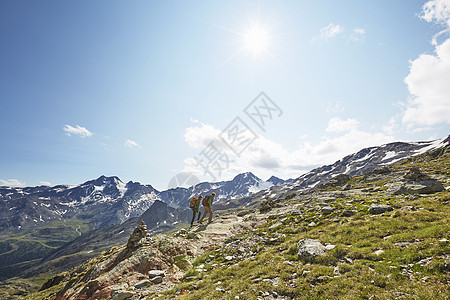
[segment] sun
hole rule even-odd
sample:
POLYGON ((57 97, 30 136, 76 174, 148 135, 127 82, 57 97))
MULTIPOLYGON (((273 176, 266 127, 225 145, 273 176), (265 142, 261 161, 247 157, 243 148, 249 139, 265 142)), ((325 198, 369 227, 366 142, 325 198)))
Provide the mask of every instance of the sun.
POLYGON ((270 36, 268 30, 259 24, 255 24, 250 27, 242 34, 244 45, 244 49, 250 53, 253 58, 255 58, 262 55, 268 51, 270 44, 270 36))

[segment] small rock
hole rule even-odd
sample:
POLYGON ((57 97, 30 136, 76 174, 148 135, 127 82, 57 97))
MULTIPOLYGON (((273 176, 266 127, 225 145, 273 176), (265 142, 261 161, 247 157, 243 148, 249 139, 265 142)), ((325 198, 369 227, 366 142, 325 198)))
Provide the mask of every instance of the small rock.
POLYGON ((158 277, 156 276, 163 277, 165 276, 165 272, 161 270, 151 270, 148 272, 148 276, 151 278, 158 277))
POLYGON ((422 266, 426 266, 431 263, 433 259, 432 257, 428 257, 428 258, 423 259, 416 263, 422 266))
POLYGON ((111 300, 122 300, 129 299, 136 294, 134 292, 120 289, 118 290, 112 290, 110 294, 111 296, 111 300))
POLYGON ((336 210, 333 207, 329 206, 324 206, 326 207, 322 207, 321 211, 324 215, 328 215, 334 212, 336 210))
POLYGON ((230 261, 234 259, 234 256, 227 256, 226 255, 225 260, 230 261))
POLYGON ((281 222, 278 222, 274 224, 269 227, 269 229, 273 229, 283 225, 281 222))
POLYGON ((374 214, 381 214, 388 211, 392 211, 394 209, 391 206, 385 205, 372 204, 369 209, 369 213, 374 214))
POLYGON ((312 222, 307 225, 310 227, 316 226, 316 223, 314 222, 312 222))
POLYGON ((290 266, 294 266, 294 263, 293 263, 289 261, 285 261, 282 263, 289 265, 290 266))
POLYGON ((346 217, 350 217, 354 215, 355 213, 354 211, 350 210, 345 210, 342 212, 342 216, 346 217))
POLYGON ((159 284, 162 283, 163 279, 162 276, 156 276, 152 278, 151 281, 151 282, 155 284, 159 284))
POLYGON ((393 294, 397 297, 399 297, 408 296, 409 294, 402 292, 396 292, 393 294))
POLYGON ((135 284, 134 283, 134 287, 137 289, 140 289, 146 287, 150 284, 150 280, 145 279, 145 280, 140 281, 135 284))
POLYGON ((220 286, 219 286, 215 288, 216 291, 225 292, 225 289, 220 286))
POLYGON ((377 256, 382 254, 383 252, 384 254, 384 250, 379 249, 381 250, 377 250, 373 253, 376 255, 377 255, 377 256))
POLYGON ((333 273, 338 276, 341 275, 340 272, 339 268, 337 265, 335 268, 334 266, 333 273))
POLYGON ((331 250, 335 248, 336 246, 337 245, 332 245, 330 244, 325 246, 325 250, 331 250))
POLYGON ((444 238, 443 238, 438 241, 440 242, 448 242, 448 239, 444 238))

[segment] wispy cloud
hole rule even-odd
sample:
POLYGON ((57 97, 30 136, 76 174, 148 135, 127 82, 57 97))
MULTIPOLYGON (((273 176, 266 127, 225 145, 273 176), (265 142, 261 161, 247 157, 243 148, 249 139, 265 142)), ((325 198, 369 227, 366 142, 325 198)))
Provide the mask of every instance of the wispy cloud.
POLYGON ((343 26, 338 24, 330 23, 328 25, 320 29, 320 38, 315 38, 314 37, 313 42, 317 41, 319 39, 326 41, 331 39, 340 35, 345 39, 350 40, 355 42, 360 40, 364 37, 366 33, 364 29, 359 27, 354 27, 351 31, 345 30, 343 26))
POLYGON ((129 148, 139 147, 140 145, 136 142, 132 140, 128 139, 124 142, 124 145, 129 148))
POLYGON ((327 40, 338 35, 339 34, 344 32, 344 31, 343 27, 337 24, 330 23, 329 25, 320 29, 320 35, 321 39, 327 40))
POLYGON ((65 125, 63 129, 66 133, 69 136, 74 135, 78 135, 83 138, 92 136, 93 135, 87 128, 77 125, 74 127, 70 125, 65 125))
POLYGON ((11 186, 22 187, 26 186, 25 182, 21 182, 20 180, 16 179, 10 179, 4 180, 0 179, 0 185, 7 186, 11 186))
POLYGON ((328 125, 326 129, 327 132, 342 132, 355 130, 357 129, 359 125, 359 121, 350 118, 346 120, 342 120, 342 119, 336 117, 329 120, 328 125))
POLYGON ((357 41, 361 39, 365 36, 365 30, 361 28, 354 28, 352 32, 349 36, 350 39, 354 41, 357 41))
POLYGON ((39 182, 41 185, 50 186, 51 186, 51 183, 47 181, 41 181, 39 182))

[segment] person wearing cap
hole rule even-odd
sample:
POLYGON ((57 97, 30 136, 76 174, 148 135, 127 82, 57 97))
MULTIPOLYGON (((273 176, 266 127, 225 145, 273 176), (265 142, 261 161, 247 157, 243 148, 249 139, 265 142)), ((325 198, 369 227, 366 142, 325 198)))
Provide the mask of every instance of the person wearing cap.
POLYGON ((209 213, 208 223, 211 223, 212 221, 212 203, 214 198, 216 194, 214 192, 210 195, 208 195, 204 197, 202 203, 204 207, 204 213, 202 217, 199 222, 201 225, 203 221, 203 219, 207 216, 205 215, 209 213))

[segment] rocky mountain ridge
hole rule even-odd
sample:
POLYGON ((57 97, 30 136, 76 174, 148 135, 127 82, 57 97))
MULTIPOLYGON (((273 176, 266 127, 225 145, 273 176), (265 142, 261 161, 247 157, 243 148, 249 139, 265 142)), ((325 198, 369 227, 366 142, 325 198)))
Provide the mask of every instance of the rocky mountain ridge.
MULTIPOLYGON (((54 187, 44 186, 20 188, 10 187, 0 187, 0 233, 9 231, 26 229, 57 220, 65 220, 77 217, 93 223, 95 228, 99 228, 121 223, 130 218, 139 216, 147 210, 155 201, 160 200, 172 206, 185 208, 189 206, 189 199, 195 195, 216 192, 217 196, 216 202, 247 195, 274 185, 272 182, 265 182, 251 173, 238 174, 232 181, 225 181, 214 183, 204 182, 189 188, 176 188, 163 191, 158 191, 150 185, 145 185, 131 181, 125 184, 117 176, 109 177, 103 176, 76 186, 59 185, 54 187)), ((284 180, 278 179, 275 184, 283 184, 284 180)))

